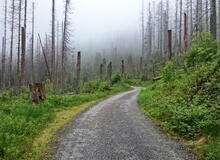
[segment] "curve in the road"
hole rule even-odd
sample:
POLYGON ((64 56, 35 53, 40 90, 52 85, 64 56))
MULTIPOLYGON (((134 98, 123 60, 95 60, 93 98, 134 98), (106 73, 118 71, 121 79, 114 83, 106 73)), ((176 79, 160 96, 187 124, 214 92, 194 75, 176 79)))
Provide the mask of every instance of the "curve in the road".
POLYGON ((138 107, 137 100, 138 95, 141 89, 136 87, 134 90, 114 96, 96 105, 77 118, 74 123, 62 137, 56 153, 51 160, 196 160, 195 156, 189 152, 189 148, 178 143, 172 140, 161 132, 160 128, 155 126, 151 121, 142 114, 138 107))

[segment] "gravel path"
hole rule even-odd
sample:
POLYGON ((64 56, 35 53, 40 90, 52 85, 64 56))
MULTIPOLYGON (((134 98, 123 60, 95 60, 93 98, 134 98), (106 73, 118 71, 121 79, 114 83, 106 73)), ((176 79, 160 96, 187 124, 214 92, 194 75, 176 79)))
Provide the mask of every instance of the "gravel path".
POLYGON ((90 109, 77 118, 74 123, 62 137, 56 153, 51 160, 195 160, 194 155, 190 153, 188 148, 170 139, 161 132, 160 128, 155 126, 151 121, 142 114, 138 107, 137 100, 138 95, 141 89, 136 87, 134 90, 114 96, 101 102, 90 109))

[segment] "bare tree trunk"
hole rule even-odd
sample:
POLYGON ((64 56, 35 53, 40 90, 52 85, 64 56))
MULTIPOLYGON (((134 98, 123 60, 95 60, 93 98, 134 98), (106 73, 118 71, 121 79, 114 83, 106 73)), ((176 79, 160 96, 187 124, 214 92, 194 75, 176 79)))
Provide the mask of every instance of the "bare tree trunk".
POLYGON ((176 0, 176 4, 175 8, 176 6, 175 19, 175 45, 174 43, 175 52, 177 55, 178 49, 177 45, 178 47, 178 0, 176 0))
POLYGON ((170 61, 172 57, 172 30, 168 30, 168 54, 169 52, 168 57, 170 61))
POLYGON ((32 48, 31 53, 31 83, 34 83, 35 82, 34 73, 34 20, 35 12, 34 14, 35 7, 34 9, 35 5, 35 4, 36 3, 32 2, 32 46, 31 50, 32 48))
POLYGON ((42 49, 43 54, 44 56, 45 62, 49 76, 50 80, 51 79, 51 75, 48 63, 45 51, 42 43, 40 35, 38 33, 38 35, 42 49))
POLYGON ((196 5, 196 22, 195 26, 196 30, 196 35, 198 33, 199 29, 199 0, 197 0, 196 5))
MULTIPOLYGON (((193 2, 194 1, 190 0, 190 42, 192 40, 193 30, 193 2)), ((190 44, 191 46, 191 43, 190 44)))
POLYGON ((112 63, 111 61, 108 65, 108 70, 107 68, 108 74, 107 72, 108 76, 108 80, 111 87, 112 85, 112 78, 111 80, 112 74, 112 63))
POLYGON ((52 43, 51 58, 51 80, 50 78, 51 83, 54 83, 54 67, 55 53, 55 0, 52 0, 52 43))
POLYGON ((209 30, 209 25, 208 20, 209 22, 209 16, 208 12, 209 14, 208 7, 208 0, 206 0, 206 32, 210 31, 209 30))
POLYGON ((15 4, 14 0, 12 0, 12 7, 11 5, 12 9, 12 13, 11 26, 11 40, 10 51, 10 55, 9 70, 8 85, 9 89, 11 86, 12 72, 12 65, 13 51, 13 45, 14 31, 14 18, 15 8, 15 4))
POLYGON ((26 33, 25 35, 25 29, 26 28, 22 27, 22 48, 21 63, 21 82, 22 88, 25 84, 24 76, 25 72, 25 45, 26 47, 25 43, 26 35, 25 37, 26 33))
POLYGON ((144 57, 145 53, 145 31, 144 33, 145 27, 145 23, 144 18, 145 20, 144 15, 145 15, 144 11, 145 5, 144 4, 144 0, 142 0, 142 14, 141 12, 142 20, 142 57, 144 57))
POLYGON ((81 52, 78 52, 77 59, 77 72, 76 85, 75 90, 76 94, 79 94, 80 92, 80 77, 81 63, 81 52))
POLYGON ((58 72, 59 58, 59 21, 57 21, 57 44, 56 48, 57 46, 56 60, 56 84, 58 84, 58 72))
POLYGON ((69 2, 70 1, 66 0, 65 5, 65 15, 63 27, 63 31, 62 44, 62 53, 61 72, 62 76, 61 74, 61 87, 63 91, 64 86, 62 85, 64 85, 64 81, 65 77, 64 78, 65 74, 65 60, 66 44, 67 28, 67 24, 68 8, 69 2))
POLYGON ((188 33, 187 35, 188 32, 188 28, 187 19, 187 15, 188 14, 184 13, 184 52, 187 52, 188 48, 188 33))
POLYGON ((179 52, 182 53, 182 0, 180 0, 180 18, 179 31, 179 52))
POLYGON ((24 27, 22 29, 22 55, 21 70, 21 84, 23 88, 25 84, 25 63, 26 47, 26 30, 27 14, 27 0, 25 0, 25 4, 24 19, 24 27))
POLYGON ((100 67, 100 83, 104 82, 103 81, 103 64, 101 64, 100 67))
POLYGON ((216 0, 210 0, 211 4, 211 9, 210 24, 210 30, 213 37, 215 40, 217 38, 216 31, 216 0))
POLYGON ((140 72, 140 78, 142 76, 143 72, 143 57, 140 57, 140 69, 139 74, 140 72))
POLYGON ((4 45, 3 52, 2 67, 2 88, 5 89, 5 62, 6 58, 7 46, 7 0, 5 0, 5 6, 4 10, 5 14, 4 21, 4 43, 3 47, 4 45))
POLYGON ((19 18, 18 23, 18 43, 17 46, 18 44, 17 57, 17 77, 21 76, 20 75, 20 53, 21 39, 21 0, 19 0, 19 10, 18 14, 19 18))
POLYGON ((122 81, 122 85, 124 85, 125 81, 125 71, 124 60, 122 60, 121 63, 121 73, 122 81))
POLYGON ((4 48, 5 43, 5 39, 3 36, 2 41, 2 77, 1 76, 2 80, 2 86, 1 84, 2 88, 2 89, 6 89, 5 88, 3 83, 6 83, 3 81, 4 77, 4 72, 3 72, 5 69, 4 70, 5 65, 4 67, 5 61, 4 48))

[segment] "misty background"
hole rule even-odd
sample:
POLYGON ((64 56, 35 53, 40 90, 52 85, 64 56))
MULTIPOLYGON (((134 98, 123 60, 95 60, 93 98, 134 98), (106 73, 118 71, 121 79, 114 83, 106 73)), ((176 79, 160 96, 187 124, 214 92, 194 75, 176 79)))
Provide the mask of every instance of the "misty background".
MULTIPOLYGON (((141 0, 72 0, 71 3, 72 12, 71 17, 71 31, 73 36, 71 39, 72 47, 75 48, 75 51, 81 50, 83 54, 89 54, 99 52, 104 52, 113 48, 118 48, 119 51, 121 47, 122 48, 126 48, 126 52, 130 52, 140 53, 141 25, 141 0)), ((32 9, 31 2, 35 1, 35 40, 36 38, 36 33, 40 33, 43 39, 46 32, 49 33, 51 32, 51 11, 52 1, 48 0, 37 0, 33 1, 29 0, 28 13, 28 21, 31 26, 31 17, 32 9)), ((63 14, 64 10, 64 0, 56 0, 56 20, 61 22, 65 16, 63 14)), ((4 1, 2 0, 0 3, 1 11, 0 9, 1 21, 0 35, 3 35, 4 11, 4 1)), ((8 3, 10 6, 10 0, 8 3)), ((10 26, 8 25, 8 26, 10 30, 10 26)), ((32 27, 27 27, 30 29, 32 27)), ((27 35, 31 36, 30 34, 27 35)))

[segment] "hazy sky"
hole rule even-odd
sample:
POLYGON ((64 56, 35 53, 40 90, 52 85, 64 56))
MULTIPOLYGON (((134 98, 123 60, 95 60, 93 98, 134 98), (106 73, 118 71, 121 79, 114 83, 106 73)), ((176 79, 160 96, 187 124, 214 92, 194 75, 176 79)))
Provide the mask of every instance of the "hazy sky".
MULTIPOLYGON (((141 15, 140 17, 141 9, 141 0, 69 0, 73 2, 72 3, 73 14, 71 15, 72 27, 72 34, 74 37, 74 41, 73 45, 77 50, 82 48, 85 45, 91 45, 95 47, 101 43, 108 42, 109 46, 114 44, 115 39, 120 39, 125 40, 130 37, 130 38, 135 37, 138 39, 140 36, 140 24, 141 15)), ((52 0, 35 0, 36 5, 35 26, 35 32, 39 33, 43 36, 45 32, 50 32, 51 14, 51 4, 52 0)), ((62 21, 64 8, 63 0, 56 0, 56 8, 57 20, 62 21)), ((1 25, 3 22, 3 11, 1 8, 0 13, 1 25)), ((28 19, 31 23, 31 7, 29 4, 29 14, 28 19)), ((3 4, 4 0, 0 0, 0 7, 3 8, 3 4)), ((3 36, 2 29, 0 29, 0 36, 3 36)), ((32 2, 32 0, 28 0, 28 2, 32 2)))

